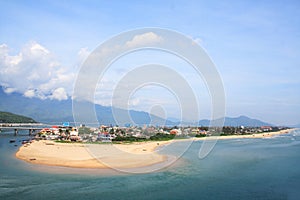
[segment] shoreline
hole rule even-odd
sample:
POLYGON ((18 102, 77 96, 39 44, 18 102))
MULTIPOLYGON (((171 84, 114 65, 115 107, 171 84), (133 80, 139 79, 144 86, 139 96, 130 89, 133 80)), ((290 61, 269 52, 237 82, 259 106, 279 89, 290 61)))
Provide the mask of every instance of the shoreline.
POLYGON ((16 153, 15 156, 19 159, 29 163, 42 165, 75 168, 104 169, 128 169, 150 167, 167 161, 169 156, 156 153, 156 148, 175 142, 190 140, 196 141, 203 140, 213 140, 240 139, 269 138, 278 135, 287 134, 296 129, 287 129, 282 131, 261 133, 246 135, 213 136, 208 137, 184 139, 176 140, 140 142, 125 144, 93 144, 71 143, 59 143, 52 141, 44 140, 38 141, 34 141, 30 144, 22 145, 16 153))
POLYGON ((219 140, 234 139, 247 139, 264 138, 270 138, 279 135, 288 134, 292 131, 298 129, 296 128, 289 128, 291 129, 287 129, 274 132, 270 132, 256 133, 244 135, 237 135, 219 136, 212 136, 208 137, 196 138, 193 140, 217 140, 215 139, 219 140))

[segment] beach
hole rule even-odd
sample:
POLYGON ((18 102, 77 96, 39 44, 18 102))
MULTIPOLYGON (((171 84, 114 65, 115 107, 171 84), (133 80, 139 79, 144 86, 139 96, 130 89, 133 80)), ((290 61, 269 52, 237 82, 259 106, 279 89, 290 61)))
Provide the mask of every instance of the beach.
POLYGON ((220 140, 229 139, 239 139, 246 138, 244 139, 259 138, 268 138, 273 137, 278 135, 287 134, 296 129, 284 129, 286 130, 282 130, 274 132, 268 132, 258 133, 243 135, 237 135, 219 136, 213 136, 209 137, 197 138, 194 140, 201 140, 218 139, 222 139, 220 140))
POLYGON ((125 144, 94 144, 72 143, 60 143, 52 141, 42 140, 40 141, 34 141, 29 144, 22 145, 16 154, 16 157, 27 162, 35 164, 80 168, 117 168, 122 169, 143 167, 152 165, 166 161, 166 157, 155 152, 156 147, 172 142, 171 141, 155 142, 144 142, 125 144))
MULTIPOLYGON (((161 163, 167 160, 167 156, 159 154, 155 151, 157 147, 169 144, 173 142, 179 142, 187 139, 174 140, 164 141, 157 141, 141 142, 117 144, 108 143, 106 144, 95 144, 73 143, 61 143, 47 140, 35 141, 21 146, 17 152, 16 157, 29 163, 46 165, 79 168, 109 168, 126 169, 144 167, 161 163)), ((236 135, 212 137, 194 138, 188 139, 187 140, 207 140, 218 139, 222 140, 226 139, 253 138, 266 138, 289 133, 293 128, 276 132, 270 132, 247 135, 236 135)))

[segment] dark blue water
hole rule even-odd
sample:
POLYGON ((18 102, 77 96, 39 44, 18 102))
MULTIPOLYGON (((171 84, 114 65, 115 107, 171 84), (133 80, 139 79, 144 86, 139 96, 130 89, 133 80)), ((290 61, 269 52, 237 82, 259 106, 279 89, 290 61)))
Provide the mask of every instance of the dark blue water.
MULTIPOLYGON (((197 158, 202 141, 194 142, 177 164, 160 172, 148 174, 106 174, 80 170, 74 171, 64 168, 60 170, 56 168, 35 166, 16 159, 14 155, 20 145, 19 140, 29 138, 24 135, 15 137, 10 133, 0 133, 0 199, 126 199, 265 199, 300 199, 300 132, 296 131, 289 134, 269 139, 245 139, 219 140, 217 144, 209 156, 201 160, 197 158), (17 143, 8 143, 11 138, 17 139, 17 143)), ((174 149, 180 148, 180 144, 174 145, 174 149)))

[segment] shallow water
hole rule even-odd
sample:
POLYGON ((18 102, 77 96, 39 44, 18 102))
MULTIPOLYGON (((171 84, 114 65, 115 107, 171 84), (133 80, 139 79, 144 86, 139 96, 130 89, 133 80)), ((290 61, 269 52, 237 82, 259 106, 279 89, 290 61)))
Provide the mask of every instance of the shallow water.
MULTIPOLYGON (((0 133, 0 199, 109 199, 300 199, 300 131, 295 131, 289 134, 266 139, 242 139, 220 140, 210 154, 203 160, 198 159, 198 152, 203 141, 194 142, 175 165, 161 171, 148 174, 137 174, 111 173, 111 171, 100 172, 96 170, 73 169, 54 167, 48 167, 33 165, 16 159, 14 155, 20 145, 20 140, 28 138, 27 132, 22 132, 16 137, 11 133, 0 133), (9 143, 9 139, 16 139, 16 143, 9 143)), ((182 143, 178 143, 172 147, 174 152, 179 150, 182 143)), ((169 148, 168 153, 171 153, 169 148)))

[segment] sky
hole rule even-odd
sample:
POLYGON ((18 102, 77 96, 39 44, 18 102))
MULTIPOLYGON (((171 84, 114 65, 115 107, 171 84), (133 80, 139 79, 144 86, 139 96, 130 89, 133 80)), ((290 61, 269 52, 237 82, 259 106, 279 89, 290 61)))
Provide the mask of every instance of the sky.
MULTIPOLYGON (((214 63, 222 79, 226 97, 226 116, 236 117, 240 115, 244 115, 280 125, 291 125, 300 123, 300 1, 159 1, 44 1, 20 1, 14 0, 8 1, 0 0, 0 84, 6 93, 20 93, 29 98, 64 100, 72 98, 74 82, 86 58, 101 44, 114 36, 129 30, 147 27, 155 27, 173 30, 185 35, 193 40, 203 48, 214 63)), ((114 89, 123 77, 137 66, 149 63, 160 63, 170 66, 186 79, 192 87, 198 102, 200 113, 198 118, 209 118, 211 114, 211 104, 210 95, 204 82, 187 63, 175 56, 162 52, 145 50, 124 56, 112 64, 98 84, 94 101, 99 104, 106 105, 112 105, 112 94, 114 89)), ((163 87, 148 84, 133 92, 129 103, 130 109, 158 112, 162 116, 172 118, 179 118, 180 110, 186 107, 179 107, 177 96, 163 87)), ((147 40, 148 38, 136 35, 137 39, 147 40)), ((149 32, 150 39, 156 38, 149 32)), ((189 112, 193 112, 193 108, 187 108, 189 112)))

